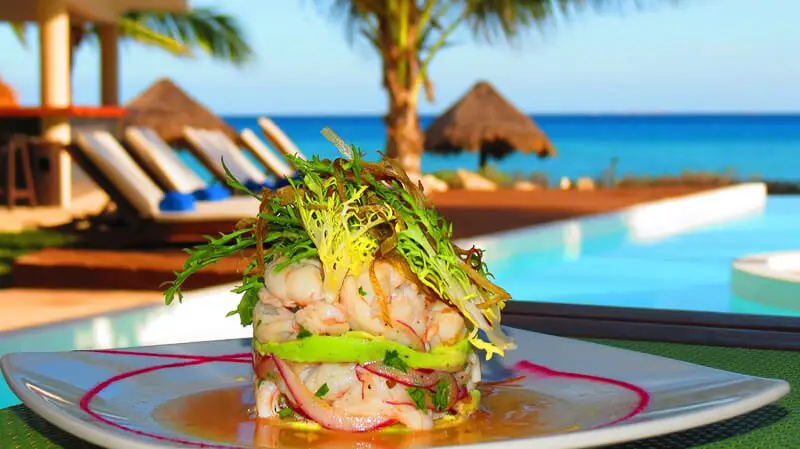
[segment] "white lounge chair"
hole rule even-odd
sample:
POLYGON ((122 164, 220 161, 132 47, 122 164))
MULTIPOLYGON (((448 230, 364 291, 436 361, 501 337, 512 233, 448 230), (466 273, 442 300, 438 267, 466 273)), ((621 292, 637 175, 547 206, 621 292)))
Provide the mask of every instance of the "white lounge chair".
POLYGON ((242 140, 254 156, 266 167, 273 173, 280 178, 288 178, 295 175, 295 171, 287 162, 277 155, 250 129, 245 129, 239 134, 242 140))
POLYGON ((257 122, 261 128, 263 133, 270 144, 284 154, 294 156, 306 160, 308 159, 299 149, 289 137, 285 134, 281 128, 270 119, 266 117, 260 117, 257 122))
POLYGON ((106 131, 94 131, 90 132, 77 132, 76 145, 70 149, 76 158, 101 186, 106 187, 107 193, 121 207, 132 209, 141 219, 164 223, 187 222, 205 222, 235 221, 242 218, 254 216, 258 210, 259 203, 254 197, 234 197, 219 201, 191 201, 191 210, 165 210, 162 206, 165 199, 169 199, 169 194, 159 189, 156 184, 132 158, 114 136, 106 131))
POLYGON ((184 134, 194 154, 215 177, 222 182, 226 182, 225 166, 230 172, 234 178, 252 190, 257 190, 259 186, 267 186, 271 184, 266 174, 247 158, 240 148, 223 133, 207 130, 185 127, 184 134))
POLYGON ((130 126, 125 129, 124 136, 130 150, 145 167, 157 182, 166 189, 183 193, 191 193, 209 188, 209 184, 188 167, 178 156, 176 152, 151 128, 130 126))

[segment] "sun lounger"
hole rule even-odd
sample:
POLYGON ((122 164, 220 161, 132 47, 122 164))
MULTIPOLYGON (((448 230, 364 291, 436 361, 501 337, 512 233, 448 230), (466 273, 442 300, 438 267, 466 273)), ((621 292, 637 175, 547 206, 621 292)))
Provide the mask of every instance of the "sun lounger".
POLYGON ((294 156, 306 160, 308 159, 285 133, 271 119, 264 117, 259 117, 258 123, 270 144, 284 154, 294 156))
POLYGON ((239 134, 242 140, 251 152, 263 165, 280 178, 288 178, 295 175, 295 170, 289 165, 270 148, 250 129, 245 129, 239 134))
POLYGON ((146 170, 163 190, 189 194, 193 194, 198 200, 220 200, 230 196, 230 192, 220 184, 210 184, 199 176, 180 159, 174 149, 169 146, 153 129, 144 127, 126 127, 125 132, 125 139, 131 154, 146 170))
POLYGON ((243 182, 250 181, 261 184, 268 182, 267 176, 244 155, 240 150, 232 152, 230 147, 223 145, 221 140, 208 130, 186 127, 183 131, 193 153, 214 176, 218 180, 223 181, 227 178, 223 164, 235 178, 243 182))
POLYGON ((242 150, 236 143, 232 141, 222 132, 185 127, 184 134, 194 153, 220 182, 226 182, 226 174, 222 163, 238 181, 253 191, 259 191, 262 187, 276 188, 287 183, 285 178, 279 177, 276 182, 270 182, 269 178, 252 162, 247 158, 242 150))
POLYGON ((191 194, 179 192, 163 192, 156 184, 133 159, 119 142, 107 131, 78 132, 75 146, 69 147, 73 156, 120 207, 144 220, 170 223, 174 222, 233 221, 252 216, 257 212, 259 204, 256 199, 249 197, 234 197, 218 201, 199 201, 191 194))

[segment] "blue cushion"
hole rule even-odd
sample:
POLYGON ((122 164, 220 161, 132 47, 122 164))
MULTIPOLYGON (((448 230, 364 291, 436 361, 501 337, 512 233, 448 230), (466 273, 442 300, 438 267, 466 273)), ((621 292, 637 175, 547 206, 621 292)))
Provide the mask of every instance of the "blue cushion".
POLYGON ((280 188, 285 186, 289 185, 289 180, 286 178, 279 178, 274 184, 274 189, 280 188))
MULTIPOLYGON (((273 190, 289 185, 289 180, 285 178, 281 178, 272 183, 268 181, 262 184, 255 181, 251 180, 246 181, 243 185, 253 192, 258 193, 265 187, 269 189, 273 190)), ((298 181, 299 177, 297 175, 292 178, 298 181)))
POLYGON ((192 194, 176 192, 167 192, 159 204, 159 209, 162 211, 191 211, 195 209, 195 200, 192 194))
POLYGON ((206 188, 200 189, 192 193, 195 199, 199 201, 216 201, 223 200, 230 197, 230 191, 220 184, 216 183, 207 186, 206 188))
POLYGON ((247 180, 243 184, 246 188, 255 193, 260 193, 263 188, 266 184, 259 183, 251 179, 247 180))

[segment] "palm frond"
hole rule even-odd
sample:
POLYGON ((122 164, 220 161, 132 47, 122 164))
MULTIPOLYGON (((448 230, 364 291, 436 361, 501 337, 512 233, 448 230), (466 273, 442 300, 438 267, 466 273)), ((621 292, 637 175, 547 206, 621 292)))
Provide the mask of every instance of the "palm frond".
POLYGON ((120 35, 127 39, 142 44, 157 47, 171 54, 178 56, 186 56, 192 53, 182 42, 167 35, 158 32, 147 26, 140 21, 122 17, 118 23, 120 35))
POLYGON ((369 33, 364 32, 371 28, 374 18, 385 14, 387 10, 387 0, 316 0, 317 7, 328 9, 333 18, 344 20, 346 37, 349 44, 352 44, 355 36, 362 35, 372 42, 373 40, 369 33))
POLYGON ((590 9, 596 12, 622 11, 628 7, 638 10, 659 4, 676 4, 683 0, 463 0, 463 7, 464 17, 474 35, 490 42, 501 36, 512 43, 524 30, 538 29, 551 22, 558 17, 566 18, 590 9))
POLYGON ((23 22, 10 22, 9 25, 17 39, 24 47, 28 48, 27 32, 28 28, 27 23, 23 22))
POLYGON ((155 46, 174 54, 190 54, 192 49, 198 49, 215 59, 225 61, 241 67, 253 58, 253 50, 247 42, 243 31, 234 18, 209 8, 196 8, 184 13, 140 12, 128 13, 122 18, 120 31, 123 37, 148 45, 155 46))

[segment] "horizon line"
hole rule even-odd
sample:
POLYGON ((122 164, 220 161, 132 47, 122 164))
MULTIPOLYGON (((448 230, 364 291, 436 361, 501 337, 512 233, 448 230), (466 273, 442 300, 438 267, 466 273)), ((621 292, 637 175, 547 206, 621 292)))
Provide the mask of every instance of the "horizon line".
MULTIPOLYGON (((608 117, 612 116, 623 117, 689 117, 693 116, 740 117, 787 117, 800 116, 800 110, 796 111, 686 111, 664 112, 524 112, 525 115, 539 117, 608 117)), ((246 118, 256 116, 291 118, 311 118, 324 117, 347 118, 370 118, 384 116, 386 113, 371 113, 367 112, 359 113, 324 113, 320 112, 298 113, 261 113, 219 113, 220 116, 235 118, 246 118)), ((418 117, 437 117, 443 113, 420 113, 418 117)))

